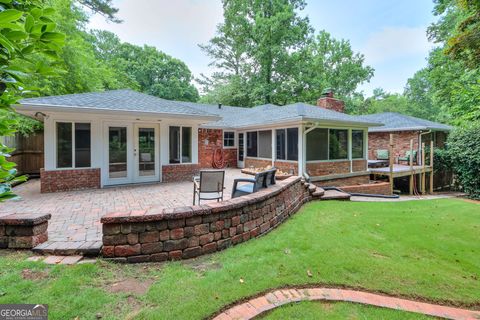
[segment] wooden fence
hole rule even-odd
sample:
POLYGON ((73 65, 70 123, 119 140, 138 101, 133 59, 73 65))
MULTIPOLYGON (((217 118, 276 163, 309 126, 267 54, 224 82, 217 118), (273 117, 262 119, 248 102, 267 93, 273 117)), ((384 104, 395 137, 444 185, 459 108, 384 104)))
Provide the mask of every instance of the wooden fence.
POLYGON ((39 175, 40 169, 44 167, 44 139, 43 130, 25 137, 17 134, 17 135, 9 137, 0 137, 1 141, 6 145, 15 149, 8 160, 17 163, 17 169, 20 174, 39 175))

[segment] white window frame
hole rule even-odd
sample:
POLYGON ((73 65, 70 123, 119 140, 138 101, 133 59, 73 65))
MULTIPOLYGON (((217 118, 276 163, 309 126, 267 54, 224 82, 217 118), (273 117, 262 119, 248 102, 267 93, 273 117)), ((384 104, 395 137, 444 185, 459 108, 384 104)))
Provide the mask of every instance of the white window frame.
POLYGON ((56 170, 75 169, 91 169, 92 167, 92 121, 82 121, 60 120, 54 120, 54 154, 55 168, 56 170), (76 167, 75 165, 76 161, 75 156, 75 123, 86 123, 90 124, 90 167, 76 167), (72 166, 68 167, 58 167, 58 149, 57 124, 59 123, 70 123, 72 126, 72 166))
POLYGON ((222 135, 223 137, 222 144, 224 149, 225 148, 236 148, 237 143, 236 142, 236 132, 234 131, 226 131, 224 130, 222 135), (225 143, 225 133, 233 133, 233 145, 231 146, 226 146, 225 143))
POLYGON ((169 127, 168 136, 168 144, 169 142, 168 149, 168 165, 193 164, 193 127, 191 126, 174 125, 170 125, 169 127), (170 128, 172 127, 179 127, 180 129, 179 146, 180 158, 180 162, 178 163, 171 163, 170 161, 171 157, 170 152, 170 128), (190 161, 188 162, 184 162, 183 159, 183 128, 190 128, 191 130, 191 138, 190 136, 191 141, 190 156, 190 161))
MULTIPOLYGON (((265 129, 267 130, 255 130, 245 131, 244 142, 245 149, 245 153, 244 158, 258 159, 263 160, 268 160, 270 161, 274 159, 274 151, 272 148, 272 157, 270 158, 259 157, 259 132, 264 131, 275 131, 273 130, 265 129), (256 132, 257 134, 257 155, 256 157, 252 156, 249 156, 247 152, 248 148, 248 133, 252 133, 250 132, 256 132)), ((274 141, 275 137, 273 136, 274 134, 274 132, 272 132, 272 142, 274 141)))
MULTIPOLYGON (((364 131, 364 149, 365 147, 365 130, 363 129, 356 129, 344 127, 326 127, 320 126, 322 127, 316 127, 316 129, 326 129, 328 130, 327 139, 327 159, 325 160, 305 160, 307 164, 308 163, 334 162, 341 162, 353 160, 360 160, 365 158, 351 159, 350 158, 352 151, 352 136, 351 131, 354 130, 360 130, 364 131), (339 159, 330 159, 330 130, 347 130, 347 158, 339 159)), ((308 139, 308 135, 307 133, 306 139, 308 139)), ((305 148, 307 144, 308 143, 305 143, 305 148)), ((365 155, 365 150, 364 152, 364 157, 365 155)))

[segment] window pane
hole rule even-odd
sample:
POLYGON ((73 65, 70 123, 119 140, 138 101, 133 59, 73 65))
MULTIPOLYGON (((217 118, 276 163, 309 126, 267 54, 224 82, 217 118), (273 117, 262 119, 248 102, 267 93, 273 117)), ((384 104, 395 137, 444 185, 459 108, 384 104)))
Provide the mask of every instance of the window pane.
POLYGON ((243 161, 244 159, 244 135, 243 133, 239 133, 238 154, 238 161, 243 161))
POLYGON ((64 123, 58 122, 57 125, 57 168, 63 168, 72 167, 72 123, 64 123))
POLYGON ((109 178, 118 178, 127 177, 127 127, 109 127, 109 178))
POLYGON ((286 130, 284 129, 278 129, 280 130, 276 130, 276 158, 280 160, 286 160, 286 153, 285 155, 286 147, 286 130))
POLYGON ((330 129, 329 142, 329 156, 330 160, 341 159, 348 159, 348 154, 347 150, 348 148, 348 130, 330 129))
POLYGON ((75 167, 91 167, 91 132, 90 123, 75 123, 75 167))
POLYGON ((307 133, 306 150, 306 155, 307 161, 321 160, 328 160, 328 129, 321 129, 317 128, 307 133))
POLYGON ((355 159, 364 158, 364 142, 363 144, 364 131, 362 130, 352 130, 352 158, 355 159))
POLYGON ((234 132, 224 132, 224 141, 223 143, 224 147, 233 147, 235 144, 235 136, 234 132))
POLYGON ((257 132, 247 132, 247 156, 250 157, 257 157, 257 132))
POLYGON ((287 160, 291 160, 296 161, 298 160, 298 128, 290 128, 288 129, 287 130, 287 160))
POLYGON ((190 127, 182 127, 182 163, 188 163, 192 162, 191 153, 192 155, 192 128, 190 127))
POLYGON ((180 127, 175 126, 169 128, 169 158, 170 156, 169 162, 172 163, 180 163, 180 127))
POLYGON ((139 157, 138 169, 140 176, 151 176, 155 175, 155 128, 138 128, 139 157))
POLYGON ((270 130, 266 131, 259 131, 258 144, 258 156, 262 158, 271 158, 272 156, 272 132, 273 131, 270 130))

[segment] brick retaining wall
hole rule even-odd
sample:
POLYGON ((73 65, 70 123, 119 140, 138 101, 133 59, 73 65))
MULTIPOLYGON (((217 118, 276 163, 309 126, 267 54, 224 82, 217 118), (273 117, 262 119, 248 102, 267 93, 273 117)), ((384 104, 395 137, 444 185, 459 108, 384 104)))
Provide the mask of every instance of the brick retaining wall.
POLYGON ((82 169, 49 170, 47 171, 42 168, 40 170, 41 192, 43 193, 65 191, 100 188, 101 183, 100 180, 100 168, 82 169))
POLYGON ((122 262, 139 262, 172 260, 192 258, 201 255, 215 252, 248 240, 268 232, 297 211, 304 203, 310 200, 310 193, 303 183, 300 177, 292 177, 253 194, 217 203, 211 203, 199 206, 191 206, 169 209, 155 208, 125 212, 119 212, 108 214, 101 219, 103 226, 103 257, 122 262))
POLYGON ((49 214, 42 214, 38 213, 32 214, 19 214, 15 213, 0 218, 0 249, 30 249, 48 240, 48 221, 52 216, 49 214))
POLYGON ((350 193, 357 193, 372 194, 391 195, 390 184, 387 182, 379 182, 375 183, 371 183, 355 185, 343 186, 340 188, 344 191, 350 193))

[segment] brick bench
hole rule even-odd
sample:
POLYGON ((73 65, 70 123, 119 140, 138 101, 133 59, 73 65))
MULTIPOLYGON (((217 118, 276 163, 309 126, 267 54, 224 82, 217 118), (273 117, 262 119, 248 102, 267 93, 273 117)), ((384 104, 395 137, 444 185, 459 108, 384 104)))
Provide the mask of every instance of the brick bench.
POLYGON ((103 248, 102 253, 105 258, 120 262, 141 262, 186 259, 221 250, 256 237, 270 231, 298 210, 303 204, 311 199, 310 193, 299 177, 292 177, 252 194, 221 202, 213 202, 197 206, 191 206, 167 209, 154 207, 147 210, 136 210, 125 212, 116 212, 105 215, 100 219, 103 226, 103 248))
POLYGON ((0 249, 30 249, 48 240, 48 221, 51 217, 51 214, 37 213, 31 213, 25 214, 15 213, 6 216, 0 217, 0 249))

